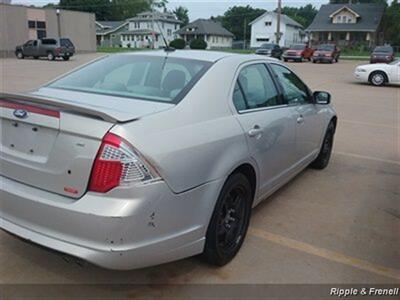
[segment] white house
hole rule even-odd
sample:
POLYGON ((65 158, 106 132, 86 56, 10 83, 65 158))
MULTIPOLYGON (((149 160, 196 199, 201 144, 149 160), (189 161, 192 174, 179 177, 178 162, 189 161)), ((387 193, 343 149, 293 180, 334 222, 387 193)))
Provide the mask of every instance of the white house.
POLYGON ((159 48, 165 46, 161 32, 168 43, 176 38, 175 31, 179 30, 181 23, 182 22, 176 19, 174 14, 166 12, 153 11, 155 12, 144 12, 137 15, 136 17, 128 19, 128 30, 122 31, 120 34, 120 43, 122 47, 143 48, 149 48, 153 46, 153 42, 155 48, 159 48))
POLYGON ((226 29, 221 25, 211 20, 199 19, 195 21, 190 23, 182 28, 175 33, 179 34, 188 44, 192 41, 191 40, 199 38, 205 40, 207 43, 207 49, 218 48, 231 48, 233 40, 234 35, 226 29))
MULTIPOLYGON (((267 12, 262 15, 251 22, 249 25, 251 25, 251 38, 250 47, 255 48, 259 47, 264 43, 276 43, 277 17, 277 13, 273 12, 267 12)), ((281 47, 288 47, 293 44, 303 42, 304 38, 303 27, 298 23, 289 17, 285 15, 281 15, 280 29, 281 33, 280 43, 279 43, 281 47)))

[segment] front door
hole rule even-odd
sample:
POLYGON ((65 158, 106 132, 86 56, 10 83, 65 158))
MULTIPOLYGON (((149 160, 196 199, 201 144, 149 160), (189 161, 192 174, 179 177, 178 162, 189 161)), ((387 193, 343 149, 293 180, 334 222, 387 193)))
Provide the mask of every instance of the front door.
POLYGON ((294 109, 284 104, 269 71, 264 63, 253 63, 242 68, 238 76, 234 92, 233 99, 234 104, 238 112, 237 117, 246 135, 251 156, 257 163, 259 169, 260 179, 260 195, 267 194, 291 168, 296 160, 295 133, 295 122, 296 113, 294 109))
POLYGON ((287 68, 281 65, 275 64, 271 64, 272 69, 276 75, 281 86, 286 102, 296 110, 296 144, 297 160, 300 161, 305 160, 314 155, 320 148, 322 136, 321 133, 321 129, 324 125, 324 120, 321 113, 318 112, 323 109, 317 105, 313 104, 312 95, 308 87, 301 81, 297 75, 287 68))

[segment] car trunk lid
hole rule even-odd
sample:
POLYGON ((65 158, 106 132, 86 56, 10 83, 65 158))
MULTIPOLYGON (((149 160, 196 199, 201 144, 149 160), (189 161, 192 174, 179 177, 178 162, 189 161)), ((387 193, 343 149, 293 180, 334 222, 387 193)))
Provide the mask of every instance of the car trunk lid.
MULTIPOLYGON (((30 94, 25 95, 7 94, 0 94, 0 129, 1 133, 0 154, 0 172, 2 176, 48 191, 79 199, 86 192, 93 163, 104 135, 117 123, 130 121, 158 111, 153 107, 146 109, 142 108, 135 112, 133 104, 128 112, 122 113, 118 110, 112 109, 107 110, 105 106, 98 105, 91 107, 84 102, 63 100, 49 97, 30 94)), ((115 106, 116 102, 108 100, 109 106, 115 106)), ((162 105, 159 110, 166 109, 162 105)))

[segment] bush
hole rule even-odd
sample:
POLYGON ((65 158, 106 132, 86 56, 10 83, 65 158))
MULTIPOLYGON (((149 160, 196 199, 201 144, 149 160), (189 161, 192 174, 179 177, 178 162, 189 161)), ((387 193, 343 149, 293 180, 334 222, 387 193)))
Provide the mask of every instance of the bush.
POLYGON ((190 46, 191 49, 206 49, 207 47, 207 42, 202 39, 198 38, 199 39, 195 39, 191 41, 190 46))
POLYGON ((186 45, 186 44, 185 40, 181 39, 177 38, 179 39, 176 39, 170 42, 169 46, 174 48, 177 49, 184 49, 186 45))

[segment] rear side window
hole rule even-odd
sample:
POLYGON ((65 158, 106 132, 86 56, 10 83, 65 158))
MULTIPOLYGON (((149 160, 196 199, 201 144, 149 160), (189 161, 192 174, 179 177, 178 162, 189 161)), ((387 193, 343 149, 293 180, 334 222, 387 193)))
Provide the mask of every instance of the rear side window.
POLYGON ((57 43, 58 42, 54 39, 42 39, 42 44, 47 45, 56 45, 57 43))
POLYGON ((72 42, 69 39, 63 38, 61 39, 60 40, 60 45, 63 47, 72 47, 74 46, 72 42))
POLYGON ((264 64, 255 64, 246 67, 241 70, 238 77, 234 92, 233 99, 235 107, 239 111, 246 109, 254 109, 281 105, 278 93, 272 78, 264 64))

